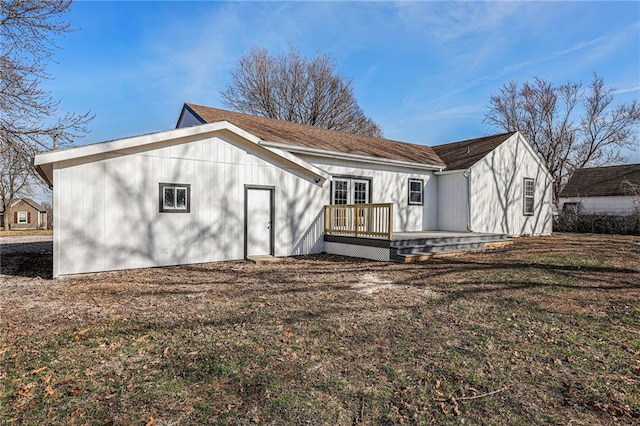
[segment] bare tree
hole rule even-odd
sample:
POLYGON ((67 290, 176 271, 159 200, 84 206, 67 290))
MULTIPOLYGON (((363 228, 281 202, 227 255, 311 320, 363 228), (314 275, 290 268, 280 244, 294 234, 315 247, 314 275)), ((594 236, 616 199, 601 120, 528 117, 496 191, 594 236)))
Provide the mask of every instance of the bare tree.
POLYGON ((46 202, 41 204, 44 209, 46 210, 47 216, 47 220, 45 229, 49 230, 53 229, 54 210, 52 205, 46 202))
POLYGON ((350 79, 336 72, 333 60, 324 53, 310 59, 302 56, 291 46, 288 54, 277 57, 269 55, 266 49, 254 46, 250 53, 241 58, 237 67, 231 73, 231 81, 221 93, 225 104, 238 111, 255 115, 351 133, 379 137, 383 135, 381 127, 365 115, 355 99, 350 79))
POLYGON ((14 199, 29 192, 32 185, 38 181, 30 164, 31 156, 40 151, 72 146, 74 139, 87 132, 86 124, 93 118, 90 114, 61 113, 58 102, 50 93, 41 87, 42 80, 49 78, 46 69, 56 49, 55 38, 71 31, 70 24, 63 20, 63 15, 70 8, 71 0, 0 0, 0 155, 3 159, 0 165, 1 190, 0 199, 5 209, 5 228, 9 209, 14 199))
POLYGON ((640 183, 634 183, 626 179, 621 183, 621 188, 623 192, 629 195, 633 204, 632 216, 634 223, 632 233, 636 235, 640 235, 640 183))
POLYGON ((621 154, 622 148, 633 148, 637 146, 637 127, 640 122, 640 106, 636 100, 628 104, 614 105, 614 88, 605 88, 602 78, 595 73, 590 85, 584 90, 582 83, 570 82, 556 87, 542 78, 535 78, 533 82, 526 82, 520 87, 513 82, 504 85, 497 94, 490 97, 489 110, 484 120, 491 125, 507 132, 518 131, 524 135, 543 161, 554 179, 554 195, 556 200, 561 189, 575 169, 587 166, 597 166, 616 163, 626 160, 621 154))
POLYGON ((33 177, 31 165, 28 158, 17 151, 9 149, 1 151, 0 160, 0 202, 4 212, 4 221, 2 225, 5 230, 9 230, 9 222, 12 215, 11 206, 14 200, 20 196, 27 196, 32 194, 31 182, 33 177))

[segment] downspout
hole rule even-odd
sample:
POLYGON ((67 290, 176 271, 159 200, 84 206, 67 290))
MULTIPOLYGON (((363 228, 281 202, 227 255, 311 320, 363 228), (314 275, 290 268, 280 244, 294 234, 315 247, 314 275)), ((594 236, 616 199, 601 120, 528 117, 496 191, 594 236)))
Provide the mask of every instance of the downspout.
POLYGON ((463 174, 467 181, 467 230, 470 232, 474 232, 471 226, 471 169, 467 169, 463 174))

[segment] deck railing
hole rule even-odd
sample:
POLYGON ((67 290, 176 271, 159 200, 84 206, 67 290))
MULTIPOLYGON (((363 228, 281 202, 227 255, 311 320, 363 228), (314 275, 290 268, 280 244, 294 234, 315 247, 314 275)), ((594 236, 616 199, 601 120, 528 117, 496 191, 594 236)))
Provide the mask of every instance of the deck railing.
POLYGON ((377 204, 356 204, 326 205, 324 209, 324 214, 325 234, 376 238, 392 239, 393 221, 393 203, 381 203, 377 204))

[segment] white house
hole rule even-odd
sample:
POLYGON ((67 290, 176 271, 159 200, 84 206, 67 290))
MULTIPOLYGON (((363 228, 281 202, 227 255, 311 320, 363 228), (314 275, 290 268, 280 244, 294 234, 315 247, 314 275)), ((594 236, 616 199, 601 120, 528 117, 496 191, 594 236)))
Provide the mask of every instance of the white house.
POLYGON ((551 233, 551 178, 522 136, 514 133, 432 147, 338 132, 190 104, 184 104, 176 129, 162 132, 40 154, 33 161, 39 173, 54 188, 54 276, 121 269, 241 259, 256 255, 287 256, 332 251, 340 244, 327 238, 328 234, 344 232, 370 251, 362 257, 390 259, 388 243, 384 257, 372 254, 384 244, 379 241, 396 234, 443 230, 462 232, 538 235, 551 233))
POLYGON ((559 196, 559 210, 565 212, 588 214, 599 214, 619 216, 625 216, 633 214, 640 206, 640 163, 614 166, 586 168, 577 169, 564 187, 559 196))

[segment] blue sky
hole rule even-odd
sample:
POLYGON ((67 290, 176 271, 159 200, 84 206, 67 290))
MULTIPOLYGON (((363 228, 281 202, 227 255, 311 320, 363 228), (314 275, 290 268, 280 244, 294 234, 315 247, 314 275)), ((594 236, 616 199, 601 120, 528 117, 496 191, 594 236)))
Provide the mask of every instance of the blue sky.
MULTIPOLYGON (((234 2, 108 2, 76 1, 67 17, 77 30, 60 39, 55 63, 48 70, 52 78, 45 85, 58 98, 62 98, 62 109, 81 113, 91 109, 96 116, 90 125, 91 133, 78 144, 90 143, 173 128, 184 101, 223 108, 219 94, 240 57, 257 44, 278 55, 292 44, 308 57, 323 51, 332 55, 339 71, 352 79, 356 95, 364 112, 381 125, 387 138, 431 145, 476 137, 496 132, 483 122, 490 96, 509 80, 521 83, 538 76, 558 84, 570 81, 590 82, 594 71, 604 78, 607 85, 617 88, 616 102, 640 98, 640 2, 234 2)), ((640 154, 632 151, 630 162, 640 162, 640 154)))

